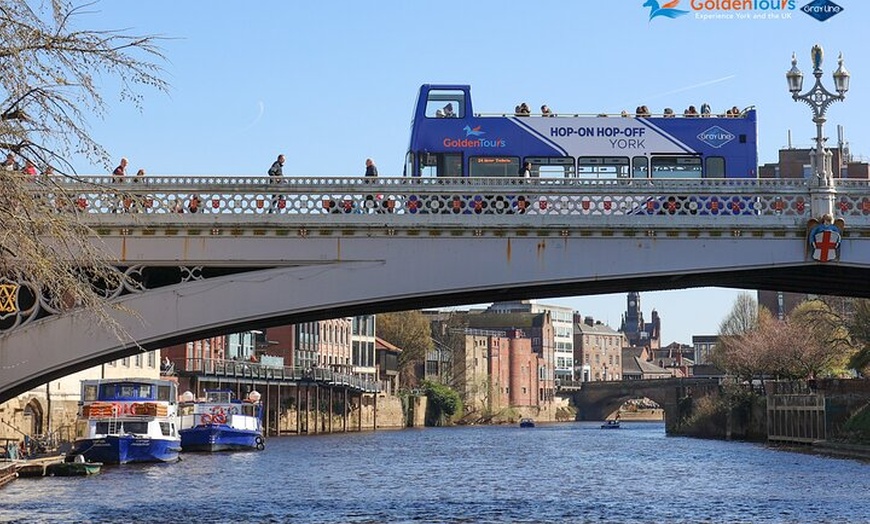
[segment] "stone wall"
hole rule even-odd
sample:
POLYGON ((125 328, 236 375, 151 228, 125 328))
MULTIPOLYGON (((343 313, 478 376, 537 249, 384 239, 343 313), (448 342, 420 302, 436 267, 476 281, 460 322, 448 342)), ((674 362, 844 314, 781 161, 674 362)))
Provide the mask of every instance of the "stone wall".
MULTIPOLYGON (((400 397, 383 394, 379 394, 377 401, 377 412, 375 416, 375 402, 371 395, 363 396, 361 407, 357 399, 351 399, 349 410, 346 419, 339 414, 322 411, 303 411, 297 415, 295 407, 284 409, 279 417, 278 430, 280 434, 315 434, 333 432, 372 431, 377 422, 377 429, 400 429, 406 427, 406 418, 400 397)), ((425 414, 425 397, 423 397, 422 408, 419 413, 421 421, 425 414)))

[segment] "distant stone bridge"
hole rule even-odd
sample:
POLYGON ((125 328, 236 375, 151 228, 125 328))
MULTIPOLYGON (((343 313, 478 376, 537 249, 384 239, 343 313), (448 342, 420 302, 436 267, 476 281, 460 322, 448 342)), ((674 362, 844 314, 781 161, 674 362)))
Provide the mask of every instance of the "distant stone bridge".
POLYGON ((604 420, 614 415, 626 401, 638 398, 647 398, 654 401, 662 407, 665 414, 666 430, 669 434, 679 421, 678 403, 680 399, 689 396, 698 396, 717 391, 720 383, 718 379, 710 378, 674 378, 670 379, 661 379, 587 382, 578 390, 561 390, 560 396, 571 398, 574 406, 578 408, 578 419, 583 420, 604 420))

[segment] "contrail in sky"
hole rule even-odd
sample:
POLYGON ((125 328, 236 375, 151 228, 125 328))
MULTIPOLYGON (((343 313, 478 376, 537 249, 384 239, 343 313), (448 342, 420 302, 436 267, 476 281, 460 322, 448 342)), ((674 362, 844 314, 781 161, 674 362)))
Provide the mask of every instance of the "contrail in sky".
POLYGON ((674 94, 691 90, 710 85, 726 81, 736 77, 737 75, 733 74, 724 77, 680 88, 663 93, 658 94, 648 98, 651 99, 655 99, 674 94))

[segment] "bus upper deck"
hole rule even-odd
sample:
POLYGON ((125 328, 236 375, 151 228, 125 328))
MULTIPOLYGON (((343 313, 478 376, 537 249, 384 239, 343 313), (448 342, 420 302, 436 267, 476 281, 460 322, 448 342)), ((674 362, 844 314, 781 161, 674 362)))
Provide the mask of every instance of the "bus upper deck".
POLYGON ((405 176, 450 177, 517 177, 525 163, 530 161, 532 177, 629 178, 755 178, 757 174, 757 138, 755 109, 749 109, 726 115, 700 114, 693 116, 666 114, 583 115, 578 113, 534 114, 514 113, 488 114, 474 113, 469 85, 426 85, 420 88, 413 116, 411 136, 404 169, 405 176))

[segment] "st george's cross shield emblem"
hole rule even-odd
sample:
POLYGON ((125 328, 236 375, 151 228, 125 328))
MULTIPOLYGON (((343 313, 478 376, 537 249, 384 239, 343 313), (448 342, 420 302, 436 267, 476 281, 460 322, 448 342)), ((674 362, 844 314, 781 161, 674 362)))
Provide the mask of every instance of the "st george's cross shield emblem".
POLYGON ((820 224, 811 230, 809 237, 812 258, 817 261, 824 262, 834 261, 838 259, 841 236, 840 230, 836 226, 828 224, 820 224))

